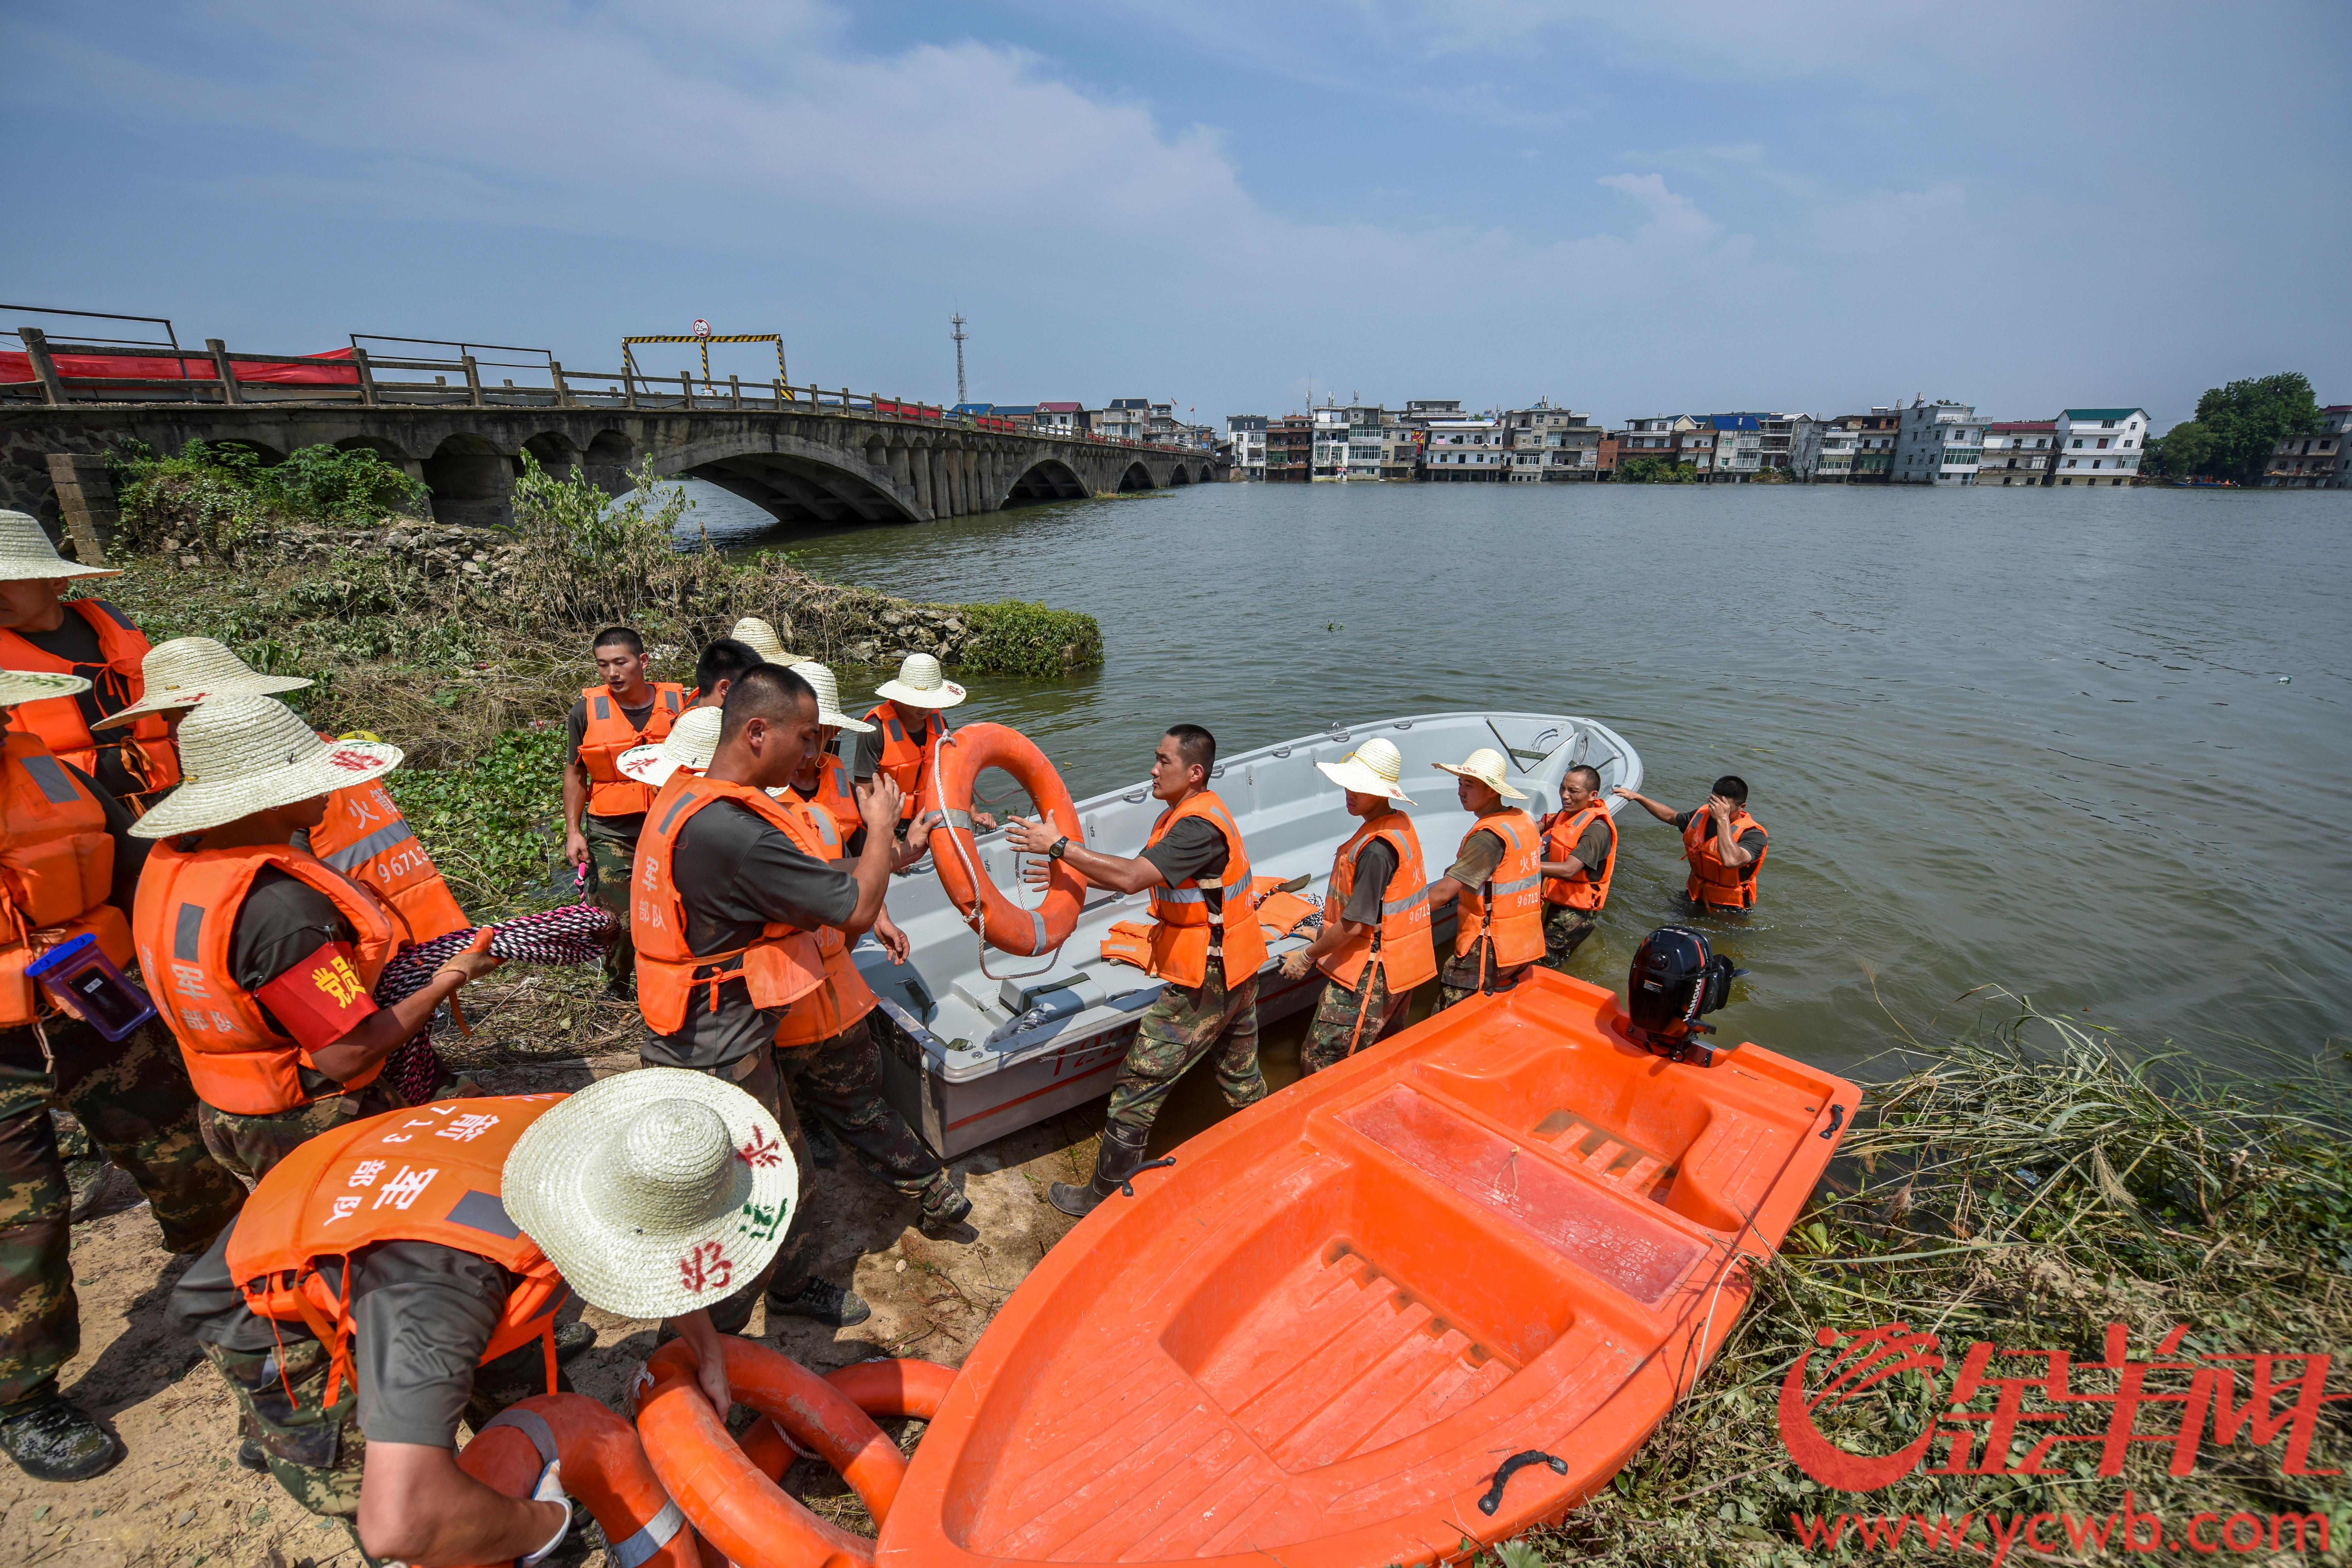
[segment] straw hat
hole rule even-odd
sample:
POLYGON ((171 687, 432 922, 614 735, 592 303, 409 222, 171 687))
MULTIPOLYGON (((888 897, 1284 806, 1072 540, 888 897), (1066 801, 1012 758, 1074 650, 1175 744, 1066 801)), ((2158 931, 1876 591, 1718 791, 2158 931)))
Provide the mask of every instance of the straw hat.
POLYGON ((273 697, 245 695, 212 699, 196 707, 181 724, 177 737, 184 781, 130 827, 133 836, 161 839, 217 826, 261 811, 310 799, 378 778, 398 765, 404 754, 398 747, 382 742, 323 742, 302 719, 273 697))
POLYGON ((61 672, 0 670, 0 707, 12 707, 17 704, 56 698, 74 697, 91 689, 91 682, 84 678, 61 672))
POLYGON ((802 661, 804 656, 788 652, 772 626, 765 619, 746 616, 738 620, 728 635, 753 647, 765 662, 780 665, 789 665, 802 661))
POLYGON ((1506 799, 1524 800, 1529 797, 1506 782, 1505 760, 1500 753, 1490 748, 1479 748, 1460 764, 1436 763, 1438 770, 1486 784, 1506 799))
POLYGON ((151 648, 142 660, 144 695, 141 700, 90 726, 97 731, 129 723, 142 715, 194 707, 208 700, 233 695, 267 695, 307 688, 314 683, 306 678, 268 676, 255 670, 226 646, 205 637, 173 638, 151 648))
POLYGON ((1349 791, 1385 797, 1407 805, 1414 804, 1399 788, 1402 759, 1394 745, 1382 738, 1368 741, 1339 763, 1317 762, 1316 766, 1329 779, 1349 791))
POLYGON ((801 661, 790 666, 793 672, 803 677, 815 691, 819 703, 819 724, 858 734, 873 732, 875 726, 846 715, 840 710, 838 688, 835 678, 826 666, 814 661, 801 661))
POLYGON ((0 580, 14 581, 119 576, 121 571, 68 563, 60 557, 39 521, 26 513, 11 510, 0 510, 0 580))
POLYGON ((937 658, 920 653, 908 656, 902 662, 898 678, 876 688, 878 697, 920 708, 938 710, 959 705, 967 695, 962 686, 946 680, 937 658))
POLYGON ((502 1169, 501 1195, 510 1218, 537 1244, 580 1297, 606 1311, 635 1319, 667 1318, 709 1306, 747 1284, 782 1247, 795 1206, 799 1172, 777 1122, 748 1092, 718 1078, 688 1069, 648 1067, 616 1074, 577 1091, 543 1114, 517 1140, 502 1169))
POLYGON ((617 770, 631 778, 659 789, 680 766, 700 772, 709 767, 719 742, 722 721, 721 710, 713 706, 689 709, 676 721, 667 737, 659 743, 640 745, 620 754, 614 764, 617 770))

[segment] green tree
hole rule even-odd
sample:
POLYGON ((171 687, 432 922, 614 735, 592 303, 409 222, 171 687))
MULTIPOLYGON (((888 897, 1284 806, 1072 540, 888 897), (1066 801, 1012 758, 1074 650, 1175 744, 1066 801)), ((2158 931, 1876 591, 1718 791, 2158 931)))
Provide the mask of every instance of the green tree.
POLYGON ((2210 474, 2214 442, 2211 431, 2192 419, 2175 426, 2167 435, 2149 440, 2143 466, 2144 472, 2157 477, 2190 478, 2210 474))
POLYGON ((1692 464, 1675 461, 1661 454, 1645 454, 1621 461, 1617 470, 1617 481, 1633 483, 1697 483, 1697 470, 1692 464))
POLYGON ((2193 420, 2166 434, 2159 450, 2165 472, 2177 475, 2202 473, 2244 484, 2258 484, 2279 441, 2311 435, 2319 425, 2319 410, 2308 378, 2298 373, 2284 373, 2264 377, 2241 380, 2207 391, 2200 399, 2193 420))

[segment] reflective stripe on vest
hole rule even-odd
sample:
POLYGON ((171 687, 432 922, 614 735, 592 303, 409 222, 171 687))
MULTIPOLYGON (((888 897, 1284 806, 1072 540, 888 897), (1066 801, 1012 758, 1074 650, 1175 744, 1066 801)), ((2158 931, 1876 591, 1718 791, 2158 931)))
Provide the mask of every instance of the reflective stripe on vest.
POLYGON ((1610 845, 1600 867, 1586 867, 1577 877, 1547 879, 1542 896, 1545 902, 1594 913, 1605 907, 1617 859, 1617 826, 1607 807, 1597 799, 1571 814, 1564 812, 1555 818, 1546 838, 1546 858, 1559 863, 1577 855, 1583 834, 1596 820, 1605 826, 1610 845))
POLYGON ((63 608, 89 626, 98 645, 99 661, 79 663, 46 652, 13 630, 0 629, 0 668, 79 675, 91 681, 91 690, 73 696, 42 699, 16 705, 10 715, 10 729, 37 735, 57 758, 96 776, 100 752, 116 751, 126 773, 142 787, 123 803, 137 815, 142 801, 179 782, 181 776, 175 743, 162 714, 150 713, 99 734, 89 728, 95 719, 111 716, 141 700, 143 693, 143 657, 151 648, 147 638, 121 611, 101 599, 67 601, 63 608))
POLYGON ((0 749, 0 1027, 21 1027, 60 1011, 54 1000, 23 972, 36 952, 90 933, 117 965, 129 969, 133 956, 129 923, 110 903, 116 847, 100 796, 80 785, 35 733, 11 729, 0 749))
POLYGON ((1756 902, 1756 882, 1769 848, 1769 840, 1751 861, 1736 868, 1726 864, 1721 855, 1726 843, 1735 847, 1748 830, 1765 831, 1743 805, 1734 809, 1726 837, 1714 834, 1711 816, 1703 809, 1694 813, 1684 833, 1685 858, 1691 868, 1685 892, 1691 901, 1714 908, 1748 909, 1756 902))
POLYGON ((1357 988, 1368 963, 1377 957, 1390 994, 1397 997, 1437 973, 1427 896, 1427 880, 1418 837, 1411 817, 1394 809, 1384 809, 1366 820, 1337 853, 1325 902, 1326 929, 1336 928, 1343 920, 1360 852, 1374 837, 1387 840, 1397 856, 1398 866, 1389 887, 1405 889, 1398 898, 1382 900, 1382 919, 1376 931, 1351 937, 1320 961, 1323 972, 1346 988, 1357 988))
MULTIPOLYGON (((1459 900, 1454 952, 1458 958, 1478 953, 1482 946, 1491 951, 1491 964, 1497 970, 1514 970, 1544 955, 1540 892, 1543 834, 1525 811, 1508 807, 1477 817, 1461 843, 1464 854, 1479 833, 1491 833, 1500 842, 1501 853, 1488 879, 1477 888, 1465 888, 1459 900)), ((1488 960, 1481 956, 1483 984, 1488 960)))
POLYGON ((398 844, 415 838, 414 832, 405 819, 385 826, 350 844, 321 857, 325 863, 348 875, 366 861, 398 844))
POLYGON ((1150 889, 1150 906, 1153 920, 1149 973, 1180 985, 1192 988, 1205 984, 1207 960, 1215 946, 1225 984, 1230 987, 1256 973, 1268 957, 1267 942, 1249 896, 1253 875, 1240 831, 1224 802, 1212 791, 1202 790, 1163 812, 1148 838, 1146 848, 1159 842, 1181 821, 1197 818, 1211 823, 1224 842, 1228 860, 1220 879, 1218 909, 1208 910, 1207 889, 1191 879, 1176 887, 1162 885, 1150 889))

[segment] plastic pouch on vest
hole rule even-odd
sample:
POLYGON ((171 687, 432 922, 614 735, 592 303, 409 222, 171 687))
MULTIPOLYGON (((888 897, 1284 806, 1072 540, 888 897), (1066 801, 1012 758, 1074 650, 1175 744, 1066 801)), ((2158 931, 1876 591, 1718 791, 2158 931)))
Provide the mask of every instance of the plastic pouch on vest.
POLYGON ((54 949, 26 967, 26 976, 40 984, 53 999, 85 1019, 110 1041, 119 1041, 140 1026, 157 1017, 157 1012, 147 994, 126 975, 100 945, 95 933, 85 933, 54 949))

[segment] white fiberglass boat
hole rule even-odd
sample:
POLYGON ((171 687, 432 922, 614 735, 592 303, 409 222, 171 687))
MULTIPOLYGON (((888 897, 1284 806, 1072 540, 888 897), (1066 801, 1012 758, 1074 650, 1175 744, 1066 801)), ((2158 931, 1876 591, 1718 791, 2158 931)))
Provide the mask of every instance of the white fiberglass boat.
MULTIPOLYGON (((908 964, 896 965, 869 936, 856 960, 882 1003, 874 1023, 881 1040, 885 1092, 935 1152, 947 1158, 1108 1092, 1139 1017, 1161 985, 1137 967, 1100 957, 1101 942, 1115 921, 1148 920, 1148 895, 1089 890, 1072 938, 1050 958, 1020 958, 984 947, 948 898, 927 858, 893 879, 887 907, 912 946, 908 964)), ((1599 770, 1612 811, 1622 804, 1606 791, 1643 782, 1640 757, 1616 731, 1592 720, 1549 714, 1449 712, 1349 726, 1219 759, 1212 783, 1241 826, 1255 875, 1299 880, 1301 896, 1320 902, 1337 848, 1355 830, 1341 792, 1313 763, 1337 761, 1375 735, 1393 742, 1404 759, 1402 781, 1433 878, 1449 863, 1471 819, 1456 804, 1455 778, 1436 769, 1483 746, 1505 752, 1514 783, 1537 816, 1556 808, 1561 775, 1580 763, 1599 770)), ((1141 784, 1076 803, 1087 847, 1125 857, 1139 854, 1163 807, 1141 784)), ((1279 981, 1270 961, 1260 983, 1259 1018, 1271 1022, 1310 1005, 1323 980, 1279 981)), ((1024 885, 1003 830, 979 835, 980 859, 991 879, 1025 905, 1044 896, 1024 885)), ((1306 944, 1304 932, 1272 942, 1275 957, 1306 944)), ((1451 915, 1440 915, 1440 942, 1450 949, 1451 915)))

